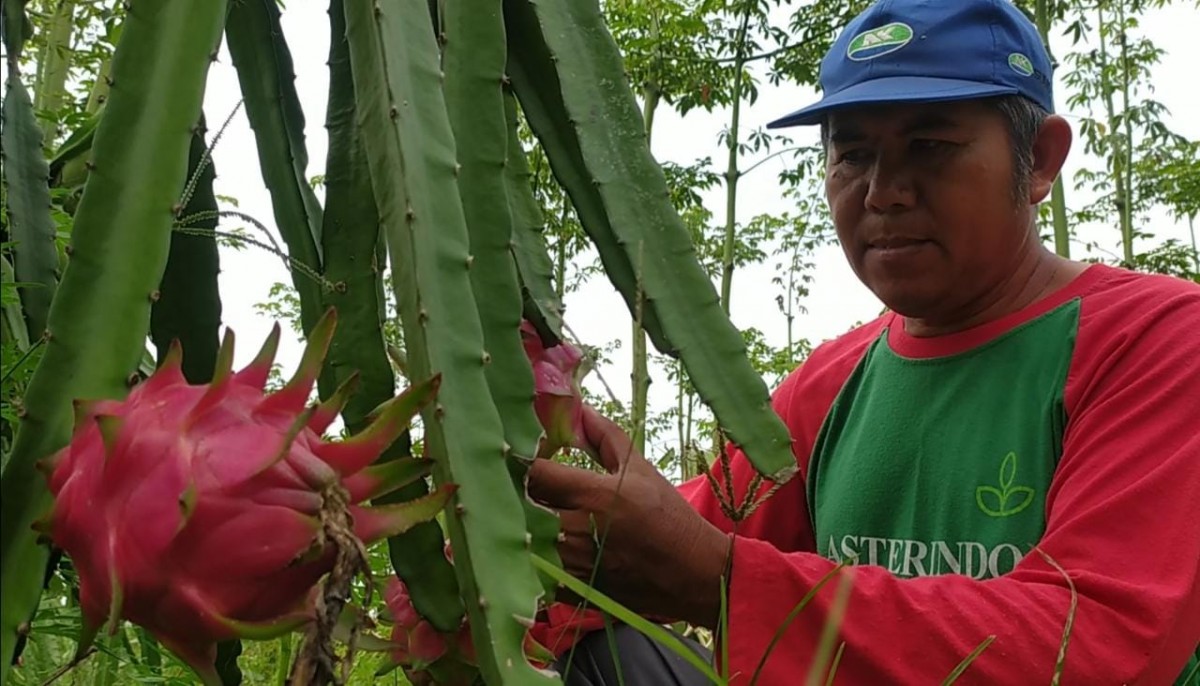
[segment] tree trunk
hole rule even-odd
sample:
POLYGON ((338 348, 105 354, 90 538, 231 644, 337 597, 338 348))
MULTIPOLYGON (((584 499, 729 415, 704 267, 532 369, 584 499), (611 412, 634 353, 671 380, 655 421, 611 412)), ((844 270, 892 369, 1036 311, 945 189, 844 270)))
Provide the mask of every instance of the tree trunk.
MULTIPOLYGON (((1060 256, 1070 258, 1070 240, 1066 209, 1064 184, 1061 173, 1056 178, 1052 187, 1051 204, 1056 253, 1060 256)), ((1054 60, 1050 45, 1049 33, 1052 21, 1048 9, 1049 0, 1037 0, 1036 11, 1037 25, 1046 50, 1052 64, 1054 60)))
POLYGON ((1097 4, 1101 87, 1107 118, 1105 135, 1109 137, 1109 164, 1114 186, 1114 204, 1117 211, 1122 240, 1124 266, 1131 266, 1133 262, 1133 244, 1132 228, 1127 210, 1129 200, 1125 182, 1125 155, 1124 148, 1128 144, 1117 131, 1117 123, 1113 98, 1113 88, 1108 75, 1109 64, 1105 31, 1104 4, 1097 4))
MULTIPOLYGON (((645 444, 649 381, 647 339, 640 322, 635 318, 632 324, 632 369, 631 373, 632 397, 630 420, 632 428, 633 447, 640 454, 645 454, 645 444)), ((648 83, 644 89, 643 117, 648 147, 650 145, 655 111, 660 101, 660 92, 654 83, 648 83)))
POLYGON ((725 178, 727 187, 726 208, 726 220, 724 240, 721 293, 721 305, 726 314, 730 313, 731 286, 734 263, 734 250, 736 234, 736 195, 739 176, 738 161, 740 108, 742 96, 742 85, 745 60, 745 35, 754 5, 747 2, 738 32, 735 50, 734 73, 731 120, 728 136, 728 163, 725 178))
MULTIPOLYGON (((71 63, 71 45, 74 28, 74 18, 75 4, 73 0, 59 0, 56 4, 43 51, 34 100, 35 110, 55 113, 62 107, 71 63)), ((43 147, 50 152, 54 149, 58 133, 56 115, 43 121, 43 147)))

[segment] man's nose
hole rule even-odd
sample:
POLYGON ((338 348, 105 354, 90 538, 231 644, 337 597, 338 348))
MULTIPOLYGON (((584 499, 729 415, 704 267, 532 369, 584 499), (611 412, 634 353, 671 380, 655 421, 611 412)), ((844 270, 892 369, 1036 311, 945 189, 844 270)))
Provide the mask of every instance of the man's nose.
POLYGON ((869 184, 865 200, 866 209, 871 212, 886 213, 910 209, 915 205, 916 195, 911 171, 902 156, 882 152, 876 157, 869 179, 869 184))

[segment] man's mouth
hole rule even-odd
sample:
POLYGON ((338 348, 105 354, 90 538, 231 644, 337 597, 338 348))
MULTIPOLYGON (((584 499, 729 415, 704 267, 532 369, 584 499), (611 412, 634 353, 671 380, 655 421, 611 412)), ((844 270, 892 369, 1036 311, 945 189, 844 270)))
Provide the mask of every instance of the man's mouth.
POLYGON ((883 251, 888 251, 908 249, 919 247, 933 242, 925 239, 901 237, 888 237, 873 240, 868 242, 868 249, 883 251))

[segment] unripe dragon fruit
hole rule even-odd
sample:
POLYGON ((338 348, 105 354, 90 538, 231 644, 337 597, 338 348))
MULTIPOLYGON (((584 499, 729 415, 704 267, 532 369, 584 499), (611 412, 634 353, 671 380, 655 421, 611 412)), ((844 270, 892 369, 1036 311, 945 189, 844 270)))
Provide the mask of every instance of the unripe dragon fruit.
POLYGON ((538 450, 538 457, 548 457, 565 447, 577 445, 584 439, 582 423, 583 405, 579 382, 582 372, 581 363, 584 356, 579 349, 564 341, 554 347, 546 348, 532 323, 525 319, 521 326, 521 335, 526 355, 532 366, 535 383, 534 409, 546 434, 538 450))
POLYGON ((367 508, 362 503, 422 477, 428 469, 412 457, 371 465, 438 390, 438 376, 415 386, 378 408, 370 426, 345 442, 326 442, 321 437, 340 412, 354 384, 347 382, 322 405, 306 405, 336 324, 336 313, 330 309, 311 332, 299 369, 283 389, 267 395, 264 390, 280 336, 277 324, 256 358, 240 372, 232 373, 233 336, 227 331, 212 383, 189 386, 181 372, 181 349, 175 343, 160 368, 122 401, 77 402, 77 422, 70 444, 44 463, 55 506, 39 528, 70 557, 78 573, 86 644, 105 623, 125 619, 142 626, 199 673, 206 683, 220 684, 213 667, 216 642, 234 637, 265 638, 291 630, 314 618, 315 585, 333 566, 336 551, 328 536, 330 522, 351 518, 354 535, 365 545, 435 517, 454 490, 451 484, 410 503, 367 508))

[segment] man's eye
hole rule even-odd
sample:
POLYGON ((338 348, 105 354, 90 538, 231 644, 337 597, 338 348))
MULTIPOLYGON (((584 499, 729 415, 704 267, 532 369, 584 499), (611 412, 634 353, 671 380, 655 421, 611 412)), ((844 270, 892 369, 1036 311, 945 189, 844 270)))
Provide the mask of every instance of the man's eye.
POLYGON ((839 163, 844 163, 853 165, 863 163, 869 160, 869 151, 864 148, 844 150, 840 153, 838 159, 839 163))
POLYGON ((911 144, 912 148, 919 151, 928 152, 936 152, 948 149, 953 145, 950 142, 936 139, 914 139, 911 144))

